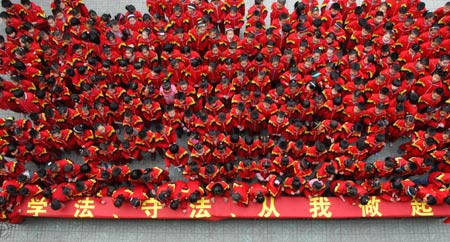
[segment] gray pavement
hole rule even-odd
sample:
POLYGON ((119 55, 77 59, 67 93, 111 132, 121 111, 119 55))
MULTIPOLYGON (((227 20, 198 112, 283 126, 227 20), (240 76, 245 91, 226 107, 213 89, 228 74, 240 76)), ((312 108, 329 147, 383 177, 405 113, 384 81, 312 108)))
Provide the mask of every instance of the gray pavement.
POLYGON ((32 219, 28 219, 22 224, 18 225, 0 224, 0 241, 8 242, 17 241, 56 241, 60 242, 71 241, 101 242, 130 241, 185 242, 196 241, 209 242, 254 241, 263 242, 267 241, 300 242, 320 242, 324 241, 343 242, 357 241, 362 242, 370 241, 385 242, 403 241, 412 242, 447 242, 450 235, 449 225, 442 224, 439 219, 383 219, 361 220, 229 220, 217 222, 197 221, 184 221, 116 220, 32 219))
MULTIPOLYGON (((161 242, 184 241, 212 241, 216 242, 225 241, 254 241, 263 242, 267 241, 306 242, 334 241, 339 242, 355 241, 362 242, 366 241, 389 242, 396 241, 445 242, 449 241, 450 235, 449 225, 442 224, 442 219, 436 218, 394 219, 304 220, 228 220, 216 222, 199 221, 155 220, 119 220, 45 219, 27 218, 23 224, 15 225, 0 222, 0 241, 55 241, 59 242, 74 241, 112 242, 117 241, 156 241, 161 242)), ((125 12, 125 5, 133 3, 139 11, 146 13, 145 1, 103 0, 84 0, 87 7, 95 10, 100 14, 106 12, 114 16, 117 12, 125 12)), ((434 9, 444 4, 445 0, 425 0, 428 9, 434 9)), ((379 157, 396 155, 396 146, 388 147, 378 154, 379 157)), ((50 0, 35 1, 49 14, 50 0)), ((8 111, 0 111, 0 117, 13 116, 19 118, 24 117, 8 111)), ((288 0, 287 4, 291 9, 296 1, 288 0)), ((254 0, 246 0, 247 7, 252 4, 254 0)), ((274 0, 266 0, 265 3, 268 7, 274 0)), ((0 28, 3 32, 4 27, 0 23, 0 28)), ((141 166, 141 164, 132 164, 132 166, 141 166)), ((148 163, 144 166, 156 165, 148 163)), ((377 157, 371 157, 372 161, 377 157)))

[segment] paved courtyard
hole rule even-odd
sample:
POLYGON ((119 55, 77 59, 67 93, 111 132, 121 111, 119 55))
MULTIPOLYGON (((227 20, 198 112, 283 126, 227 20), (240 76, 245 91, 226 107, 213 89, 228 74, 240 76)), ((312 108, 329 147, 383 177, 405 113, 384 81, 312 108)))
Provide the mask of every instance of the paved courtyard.
POLYGON ((129 241, 182 242, 197 241, 208 242, 253 241, 320 242, 324 241, 345 242, 353 241, 362 242, 368 241, 387 242, 399 241, 416 242, 447 242, 450 235, 449 225, 442 224, 439 219, 383 219, 361 220, 230 220, 217 222, 195 221, 160 221, 138 220, 81 220, 59 219, 27 219, 23 224, 19 225, 0 224, 0 240, 5 242, 20 241, 56 241, 60 242, 71 241, 102 242, 129 241))
MULTIPOLYGON (((450 237, 450 229, 449 225, 442 224, 442 219, 387 219, 343 220, 227 220, 218 222, 196 221, 183 221, 117 220, 33 219, 29 218, 23 224, 15 225, 0 222, 0 241, 55 241, 59 242, 70 241, 96 241, 100 242, 129 241, 145 241, 169 242, 176 241, 185 242, 192 241, 213 242, 230 241, 254 241, 263 242, 268 241, 305 242, 336 241, 334 242, 355 241, 362 242, 366 241, 389 242, 396 241, 419 242, 448 242, 450 237)), ((134 4, 138 10, 145 12, 145 0, 126 1, 122 0, 84 0, 87 7, 95 10, 99 13, 108 12, 114 15, 119 12, 124 12, 126 4, 134 4)), ((427 8, 433 9, 444 4, 445 0, 426 0, 427 8)), ((388 147, 378 155, 383 156, 396 155, 396 148, 388 147)), ((46 0, 36 1, 48 14, 51 1, 46 0)), ((15 114, 5 111, 0 111, 0 117, 10 116, 15 114)), ((291 9, 296 1, 288 0, 287 4, 291 9)), ((254 0, 247 0, 245 5, 250 6, 254 0)), ((273 0, 266 0, 266 6, 270 5, 273 0)), ((4 27, 0 25, 3 32, 4 27)))

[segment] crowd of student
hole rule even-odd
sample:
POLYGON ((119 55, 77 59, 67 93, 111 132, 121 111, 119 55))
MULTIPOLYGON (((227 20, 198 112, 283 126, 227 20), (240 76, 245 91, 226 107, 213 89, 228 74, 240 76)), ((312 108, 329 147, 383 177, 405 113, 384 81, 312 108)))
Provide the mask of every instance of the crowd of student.
POLYGON ((367 204, 370 195, 394 202, 415 199, 432 205, 450 202, 450 71, 450 2, 431 12, 419 0, 364 0, 360 7, 355 0, 326 0, 320 4, 315 0, 300 0, 289 13, 284 0, 269 3, 257 0, 247 10, 243 0, 178 0, 147 0, 148 13, 141 13, 132 5, 127 5, 124 12, 113 16, 89 10, 81 0, 56 0, 51 3, 52 14, 47 16, 39 6, 28 0, 19 3, 3 0, 0 17, 6 25, 5 34, 0 39, 0 109, 26 114, 24 119, 0 118, 0 183, 0 209, 7 217, 18 212, 14 209, 26 197, 46 197, 56 211, 77 196, 111 197, 118 208, 125 202, 137 207, 152 196, 166 206, 186 212, 187 205, 207 195, 214 202, 218 196, 244 206, 252 202, 262 203, 267 196, 337 196, 352 203, 367 204), (385 145, 405 137, 409 139, 399 148, 399 157, 381 157, 372 162, 365 160, 381 151, 385 145), (128 163, 143 160, 148 167, 156 159, 164 159, 165 167, 130 169, 128 163), (171 165, 185 177, 184 181, 171 181, 169 175, 171 165), (80 164, 65 158, 70 153, 79 151, 84 162, 80 164), (37 164, 37 170, 24 169, 28 161, 37 164))

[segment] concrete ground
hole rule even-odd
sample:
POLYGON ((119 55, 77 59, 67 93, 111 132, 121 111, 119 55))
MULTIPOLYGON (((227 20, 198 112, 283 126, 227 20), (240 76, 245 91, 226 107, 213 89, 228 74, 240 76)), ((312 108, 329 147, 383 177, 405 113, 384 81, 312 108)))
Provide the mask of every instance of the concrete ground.
MULTIPOLYGON (((151 241, 166 242, 179 241, 183 242, 192 241, 212 241, 216 242, 225 241, 254 241, 263 242, 276 240, 290 242, 298 241, 305 242, 333 241, 337 242, 352 241, 362 242, 366 241, 389 242, 394 241, 447 242, 450 237, 450 228, 442 223, 442 219, 435 218, 429 219, 422 218, 412 219, 379 219, 335 220, 229 220, 217 222, 197 221, 155 220, 103 220, 45 219, 27 218, 23 224, 15 225, 0 222, 0 241, 8 242, 13 241, 90 241, 94 242, 135 241, 151 241)), ((101 0, 85 0, 86 7, 96 10, 99 14, 107 12, 114 16, 117 12, 125 12, 125 5, 132 4, 141 12, 145 13, 145 0, 130 1, 118 0, 105 1, 101 0)), ((428 9, 434 9, 444 4, 444 0, 425 0, 428 9)), ((382 157, 396 155, 396 148, 388 147, 377 155, 382 157)), ((35 2, 42 6, 48 14, 51 0, 36 0, 35 2)), ((7 111, 0 111, 0 117, 13 115, 20 119, 17 115, 7 111)), ((295 1, 288 0, 287 4, 291 10, 295 1)), ((246 0, 246 5, 250 6, 254 1, 246 0)), ((267 7, 275 0, 266 0, 267 7)), ((0 24, 0 29, 5 29, 0 24)), ((137 167, 140 164, 132 164, 137 167)))
POLYGON ((447 242, 450 235, 449 225, 443 225, 439 219, 383 219, 361 220, 230 220, 217 222, 195 221, 176 221, 124 220, 101 220, 47 219, 28 219, 22 224, 18 225, 0 224, 0 240, 5 242, 20 241, 52 241, 63 242, 68 241, 101 242, 130 241, 181 242, 199 241, 206 242, 256 241, 261 242, 271 241, 296 242, 323 242, 327 241, 340 242, 349 242, 353 241, 362 242, 392 242, 396 241, 419 242, 447 242))

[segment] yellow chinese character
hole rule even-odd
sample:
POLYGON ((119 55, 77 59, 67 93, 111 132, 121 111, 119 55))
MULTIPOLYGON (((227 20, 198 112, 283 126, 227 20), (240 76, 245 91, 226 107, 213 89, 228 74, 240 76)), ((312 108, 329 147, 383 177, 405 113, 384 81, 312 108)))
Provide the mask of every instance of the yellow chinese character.
POLYGON ((267 218, 271 216, 272 214, 276 217, 279 217, 280 215, 280 214, 277 210, 274 203, 275 199, 274 197, 269 197, 268 199, 266 198, 264 202, 261 210, 258 214, 259 217, 263 217, 267 218), (269 198, 270 202, 269 206, 267 205, 268 201, 269 198))
POLYGON ((156 218, 157 218, 159 209, 162 209, 162 206, 160 202, 154 198, 147 199, 149 200, 144 201, 141 207, 141 211, 142 209, 145 213, 147 217, 156 218))
POLYGON ((74 216, 74 217, 85 218, 93 218, 94 216, 91 210, 94 209, 95 209, 94 200, 88 197, 85 198, 77 201, 74 206, 76 209, 74 216))
POLYGON ((198 202, 194 204, 190 204, 190 206, 192 209, 191 213, 190 214, 190 218, 207 218, 211 217, 211 215, 208 210, 209 209, 211 208, 210 200, 205 198, 206 197, 202 197, 201 199, 197 201, 198 202))
POLYGON ((324 197, 311 197, 310 200, 309 204, 311 207, 309 211, 310 211, 312 218, 323 217, 330 218, 332 215, 333 214, 329 211, 328 210, 331 204, 328 198, 324 197))
POLYGON ((31 209, 27 210, 26 209, 26 213, 31 214, 33 214, 34 217, 38 217, 39 215, 47 212, 46 208, 48 205, 46 198, 42 197, 41 199, 33 198, 28 202, 27 207, 31 209))
POLYGON ((362 217, 368 217, 366 216, 373 217, 377 216, 381 217, 382 215, 379 211, 379 204, 381 201, 381 200, 374 196, 373 196, 366 205, 361 205, 360 203, 359 207, 361 208, 362 213, 362 217))
POLYGON ((413 200, 411 203, 412 211, 412 216, 433 216, 433 214, 432 207, 428 206, 426 203, 422 202, 418 202, 417 200, 413 200))

